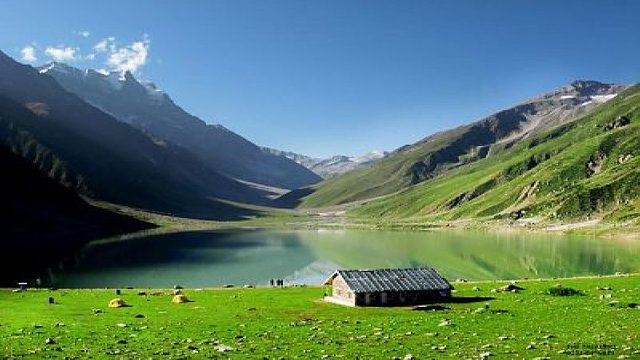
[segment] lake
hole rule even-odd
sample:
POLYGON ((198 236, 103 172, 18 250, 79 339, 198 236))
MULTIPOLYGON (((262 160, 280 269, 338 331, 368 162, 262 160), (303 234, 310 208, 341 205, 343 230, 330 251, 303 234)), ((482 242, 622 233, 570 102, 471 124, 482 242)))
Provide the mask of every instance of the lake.
POLYGON ((52 285, 60 287, 112 287, 165 288, 178 284, 187 287, 211 287, 229 284, 241 285, 245 284, 264 285, 271 279, 284 279, 287 284, 318 284, 336 268, 371 268, 432 266, 450 280, 461 279, 478 280, 563 277, 640 271, 640 240, 619 240, 557 235, 510 233, 506 234, 462 231, 425 231, 325 230, 282 231, 266 230, 226 231, 204 231, 154 235, 121 241, 102 241, 90 245, 78 255, 76 266, 56 275, 52 285))

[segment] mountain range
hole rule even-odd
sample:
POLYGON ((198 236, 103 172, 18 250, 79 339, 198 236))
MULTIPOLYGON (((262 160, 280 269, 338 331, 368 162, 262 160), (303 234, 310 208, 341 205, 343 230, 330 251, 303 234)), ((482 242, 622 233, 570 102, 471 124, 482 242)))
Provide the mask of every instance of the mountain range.
POLYGON ((54 179, 84 195, 106 201, 155 211, 195 217, 230 219, 245 215, 245 213, 219 199, 249 202, 261 200, 263 194, 221 174, 207 167, 194 155, 182 147, 150 136, 91 105, 66 90, 53 78, 27 65, 19 64, 0 52, 0 143, 33 163, 42 171, 54 179))
POLYGON ((376 150, 360 156, 353 156, 337 155, 327 158, 316 158, 292 152, 283 151, 271 148, 263 147, 263 150, 279 156, 284 156, 307 168, 315 173, 325 179, 331 178, 345 173, 355 169, 369 165, 386 156, 389 152, 376 150))
POLYGON ((543 95, 532 98, 514 106, 463 126, 431 135, 413 144, 400 147, 373 165, 349 172, 342 176, 330 179, 319 184, 284 195, 280 200, 281 204, 311 208, 344 204, 388 195, 403 190, 439 176, 444 173, 489 157, 496 153, 513 147, 535 136, 568 123, 616 97, 620 93, 627 89, 629 85, 604 84, 594 81, 577 81, 543 95))
POLYGON ((258 146, 220 125, 208 124, 187 112, 151 82, 139 80, 129 72, 106 73, 53 63, 37 68, 20 64, 0 51, 0 166, 10 172, 0 191, 1 224, 8 237, 2 237, 3 261, 11 266, 0 278, 0 283, 12 282, 23 276, 34 276, 92 239, 148 228, 154 226, 92 205, 97 200, 170 215, 215 220, 240 220, 264 214, 251 205, 312 209, 344 206, 352 218, 378 221, 411 222, 468 220, 553 221, 560 219, 604 219, 615 223, 640 225, 640 85, 607 84, 594 81, 576 81, 470 123, 429 136, 391 152, 377 151, 353 157, 339 155, 324 159, 258 146))
POLYGON ((352 210, 351 215, 371 219, 413 221, 502 220, 521 224, 570 222, 578 225, 603 221, 621 228, 640 225, 640 85, 635 85, 588 112, 549 129, 535 132, 515 143, 499 144, 491 148, 490 154, 476 161, 452 168, 420 183, 388 196, 371 200, 352 210))
POLYGON ((103 73, 89 69, 82 70, 60 63, 52 63, 38 68, 40 73, 53 77, 63 88, 115 118, 132 126, 156 138, 173 143, 189 151, 207 167, 232 179, 284 189, 293 189, 309 185, 322 180, 318 175, 288 158, 264 151, 258 146, 220 125, 210 125, 190 114, 180 107, 164 92, 148 81, 139 81, 129 72, 119 72, 103 73))

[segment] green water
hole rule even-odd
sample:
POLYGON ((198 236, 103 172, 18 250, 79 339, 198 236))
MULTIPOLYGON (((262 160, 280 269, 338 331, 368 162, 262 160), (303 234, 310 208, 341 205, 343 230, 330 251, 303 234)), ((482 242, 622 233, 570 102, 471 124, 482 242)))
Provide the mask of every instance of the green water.
POLYGON ((168 287, 178 284, 188 287, 208 287, 229 284, 268 284, 270 279, 283 279, 290 284, 318 284, 336 268, 367 268, 432 266, 450 280, 461 278, 472 280, 542 278, 608 274, 640 271, 640 240, 616 240, 553 235, 509 234, 457 231, 413 232, 389 231, 334 230, 283 231, 258 230, 254 231, 208 231, 149 236, 132 240, 94 244, 81 253, 76 267, 56 275, 54 285, 61 287, 168 287))

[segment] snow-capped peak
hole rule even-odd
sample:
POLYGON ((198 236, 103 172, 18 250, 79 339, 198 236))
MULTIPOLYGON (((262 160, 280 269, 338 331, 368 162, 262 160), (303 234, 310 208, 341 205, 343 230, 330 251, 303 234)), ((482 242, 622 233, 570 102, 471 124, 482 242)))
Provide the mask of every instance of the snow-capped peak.
POLYGON ((372 151, 367 153, 363 155, 351 157, 350 156, 349 160, 359 164, 368 162, 379 159, 389 154, 385 151, 379 150, 374 150, 372 151))

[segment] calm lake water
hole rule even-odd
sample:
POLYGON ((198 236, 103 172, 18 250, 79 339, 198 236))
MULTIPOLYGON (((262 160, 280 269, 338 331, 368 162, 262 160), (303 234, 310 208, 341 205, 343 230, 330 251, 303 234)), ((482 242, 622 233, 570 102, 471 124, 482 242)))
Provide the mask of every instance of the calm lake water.
POLYGON ((188 287, 209 287, 227 284, 267 284, 270 279, 283 279, 290 284, 318 284, 336 268, 364 268, 432 266, 450 280, 461 278, 475 280, 560 277, 640 271, 640 240, 615 240, 553 235, 505 234, 459 231, 413 232, 391 231, 332 230, 281 231, 257 230, 253 231, 203 231, 149 236, 131 240, 97 243, 90 246, 80 254, 77 266, 57 275, 53 285, 61 287, 170 287, 176 284, 188 287))

